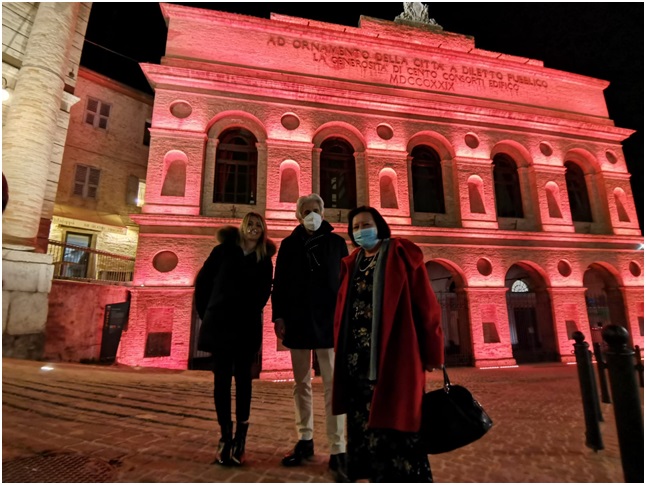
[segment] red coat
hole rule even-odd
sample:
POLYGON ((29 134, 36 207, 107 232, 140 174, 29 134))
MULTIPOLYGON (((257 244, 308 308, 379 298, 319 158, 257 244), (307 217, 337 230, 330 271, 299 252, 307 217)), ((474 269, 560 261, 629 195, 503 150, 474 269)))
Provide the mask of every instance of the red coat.
MULTIPOLYGON (((388 251, 385 271, 381 328, 379 340, 379 358, 377 370, 377 380, 372 400, 369 424, 370 428, 387 428, 407 432, 418 432, 421 425, 421 405, 425 387, 425 367, 438 367, 444 362, 444 346, 439 305, 430 284, 421 249, 407 239, 391 238, 388 251)), ((341 285, 337 299, 334 330, 335 350, 338 350, 339 335, 350 282, 358 249, 342 260, 341 275, 341 285)), ((336 362, 333 389, 333 414, 346 414, 346 390, 341 376, 345 362, 336 362)))

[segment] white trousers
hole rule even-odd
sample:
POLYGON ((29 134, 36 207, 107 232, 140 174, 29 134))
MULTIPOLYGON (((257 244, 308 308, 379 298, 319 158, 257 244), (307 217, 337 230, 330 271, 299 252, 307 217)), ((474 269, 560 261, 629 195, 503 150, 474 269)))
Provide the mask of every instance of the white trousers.
MULTIPOLYGON (((297 430, 300 440, 309 440, 313 438, 312 388, 311 383, 312 355, 310 349, 290 349, 294 379, 294 388, 293 392, 295 405, 295 413, 297 430)), ((334 365, 334 348, 328 349, 315 349, 323 381, 326 416, 326 429, 328 442, 331 454, 345 453, 346 448, 345 441, 345 415, 332 416, 332 388, 334 365)))

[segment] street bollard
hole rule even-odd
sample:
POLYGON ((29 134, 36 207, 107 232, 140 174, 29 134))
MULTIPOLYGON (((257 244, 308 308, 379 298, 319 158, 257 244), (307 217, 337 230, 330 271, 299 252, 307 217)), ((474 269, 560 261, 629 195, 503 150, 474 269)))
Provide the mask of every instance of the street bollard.
POLYGON ((644 435, 640 393, 635 375, 634 351, 628 347, 628 332, 624 327, 612 324, 604 326, 602 333, 603 339, 607 343, 606 356, 606 362, 614 406, 614 412, 624 477, 626 483, 644 483, 644 435))
POLYGON ((604 449, 602 438, 599 425, 600 411, 600 406, 597 393, 595 388, 594 375, 592 368, 591 355, 588 343, 584 341, 585 337, 579 330, 572 334, 575 341, 574 348, 583 405, 585 423, 586 425, 586 446, 592 449, 596 452, 604 449))
POLYGON ((609 391, 606 376, 606 366, 601 349, 600 343, 597 342, 593 343, 593 347, 595 358, 597 362, 597 371, 599 379, 599 383, 601 392, 601 399, 603 403, 611 403, 609 391))
POLYGON ((635 350, 636 364, 637 374, 638 372, 639 383, 640 387, 644 388, 644 379, 643 375, 644 367, 643 362, 641 357, 640 348, 637 344, 634 348, 635 350))

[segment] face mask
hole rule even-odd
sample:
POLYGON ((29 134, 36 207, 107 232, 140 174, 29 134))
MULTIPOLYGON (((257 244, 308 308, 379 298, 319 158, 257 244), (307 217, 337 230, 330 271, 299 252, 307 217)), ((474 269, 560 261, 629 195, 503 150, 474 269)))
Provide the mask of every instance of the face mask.
POLYGON ((363 248, 367 250, 370 250, 376 246, 379 241, 377 234, 377 229, 374 227, 370 227, 353 232, 353 236, 356 243, 363 248))
POLYGON ((314 232, 318 230, 321 225, 322 221, 321 215, 315 212, 311 212, 306 216, 304 217, 303 222, 304 227, 309 230, 314 232))

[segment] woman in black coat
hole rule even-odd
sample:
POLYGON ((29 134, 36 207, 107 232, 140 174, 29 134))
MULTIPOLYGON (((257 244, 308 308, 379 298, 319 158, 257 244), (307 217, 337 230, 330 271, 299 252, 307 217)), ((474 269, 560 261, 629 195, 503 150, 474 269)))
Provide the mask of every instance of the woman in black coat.
POLYGON ((216 412, 221 431, 216 462, 223 465, 241 465, 244 461, 246 437, 251 406, 252 380, 251 370, 254 359, 261 346, 262 336, 262 311, 270 296, 273 270, 272 257, 276 251, 276 246, 267 238, 266 223, 260 214, 250 212, 244 216, 239 230, 229 226, 221 229, 218 233, 219 245, 214 248, 197 276, 195 284, 195 301, 198 314, 202 320, 197 349, 212 352, 214 359, 214 399, 216 412), (234 439, 231 415, 231 386, 232 376, 236 382, 236 430, 234 439))

